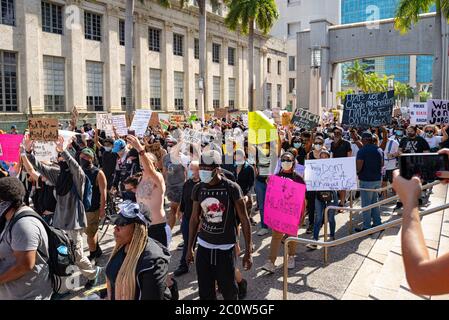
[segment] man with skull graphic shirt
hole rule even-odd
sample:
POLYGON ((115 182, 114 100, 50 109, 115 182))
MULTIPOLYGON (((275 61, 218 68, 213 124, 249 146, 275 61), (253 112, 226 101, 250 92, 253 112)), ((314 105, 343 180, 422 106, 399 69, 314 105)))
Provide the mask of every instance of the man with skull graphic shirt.
POLYGON ((252 266, 251 247, 251 235, 250 224, 242 191, 238 184, 225 178, 221 171, 221 156, 217 151, 211 150, 204 153, 201 157, 200 169, 199 173, 201 182, 195 186, 192 193, 193 207, 189 228, 189 239, 187 255, 187 263, 193 262, 193 244, 200 222, 201 227, 198 233, 198 247, 196 257, 196 266, 198 281, 199 295, 201 300, 216 300, 216 283, 225 300, 238 300, 238 288, 235 278, 235 256, 234 249, 237 239, 237 216, 241 223, 246 247, 245 254, 243 258, 243 265, 245 270, 249 270, 252 266))

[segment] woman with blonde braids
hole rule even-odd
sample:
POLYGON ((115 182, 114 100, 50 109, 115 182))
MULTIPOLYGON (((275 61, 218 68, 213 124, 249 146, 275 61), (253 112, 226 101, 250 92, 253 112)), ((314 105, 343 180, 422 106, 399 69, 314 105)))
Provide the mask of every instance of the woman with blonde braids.
POLYGON ((168 250, 158 242, 148 237, 147 224, 149 223, 139 209, 139 205, 128 200, 121 205, 119 214, 111 218, 112 222, 115 225, 114 234, 116 245, 106 268, 108 299, 113 300, 168 300, 172 297, 166 284, 166 280, 168 273, 168 267, 170 260, 170 254, 168 250))

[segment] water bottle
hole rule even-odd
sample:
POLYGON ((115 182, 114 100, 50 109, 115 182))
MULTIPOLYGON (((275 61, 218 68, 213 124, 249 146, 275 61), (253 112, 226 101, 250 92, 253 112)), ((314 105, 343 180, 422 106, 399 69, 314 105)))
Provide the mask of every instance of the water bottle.
POLYGON ((57 248, 58 254, 58 263, 62 265, 67 265, 69 264, 68 249, 65 245, 61 245, 57 248))

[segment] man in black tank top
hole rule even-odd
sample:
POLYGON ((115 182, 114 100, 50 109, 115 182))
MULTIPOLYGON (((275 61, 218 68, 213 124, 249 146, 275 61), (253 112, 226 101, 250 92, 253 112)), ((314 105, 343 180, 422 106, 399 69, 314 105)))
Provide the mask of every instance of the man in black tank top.
POLYGON ((193 244, 198 232, 198 248, 196 259, 196 265, 198 280, 199 295, 201 300, 216 300, 215 282, 217 284, 225 300, 238 300, 238 289, 235 277, 235 262, 234 247, 236 243, 237 227, 237 215, 240 220, 245 240, 246 248, 242 263, 246 271, 252 267, 251 247, 251 229, 241 188, 235 183, 225 178, 220 172, 221 156, 217 151, 211 150, 204 153, 201 158, 200 169, 199 173, 201 182, 195 185, 192 193, 193 207, 189 228, 189 238, 187 256, 187 263, 193 262, 193 244), (201 227, 199 233, 198 228, 201 218, 201 227))
POLYGON ((102 251, 98 243, 97 233, 99 225, 99 220, 105 216, 105 211, 107 191, 107 180, 103 171, 94 166, 93 162, 95 158, 94 152, 88 148, 84 148, 80 154, 80 164, 82 167, 84 172, 92 185, 92 196, 90 208, 86 208, 87 227, 85 231, 87 235, 87 241, 89 248, 90 254, 88 257, 90 261, 100 257, 102 255, 102 251))

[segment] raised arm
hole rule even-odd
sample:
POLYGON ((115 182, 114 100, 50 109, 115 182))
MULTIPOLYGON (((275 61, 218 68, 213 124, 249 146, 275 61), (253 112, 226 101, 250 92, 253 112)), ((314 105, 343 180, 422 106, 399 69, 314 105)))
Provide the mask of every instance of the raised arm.
POLYGON ((149 156, 145 151, 144 147, 136 137, 132 135, 128 135, 127 138, 127 142, 132 145, 132 147, 136 149, 139 154, 139 158, 144 168, 144 170, 143 175, 155 181, 159 181, 160 179, 156 169, 153 164, 149 156))
POLYGON ((64 141, 63 137, 60 136, 58 141, 56 147, 57 152, 63 157, 68 166, 71 173, 73 177, 73 181, 76 187, 78 195, 82 198, 84 194, 84 185, 86 177, 84 172, 81 167, 76 160, 72 157, 68 151, 64 149, 63 145, 64 141))
POLYGON ((33 149, 34 143, 30 140, 28 135, 25 135, 23 142, 23 145, 25 149, 26 153, 27 164, 31 165, 33 169, 48 179, 52 184, 56 185, 58 174, 59 176, 59 169, 45 165, 36 159, 31 153, 33 149))

